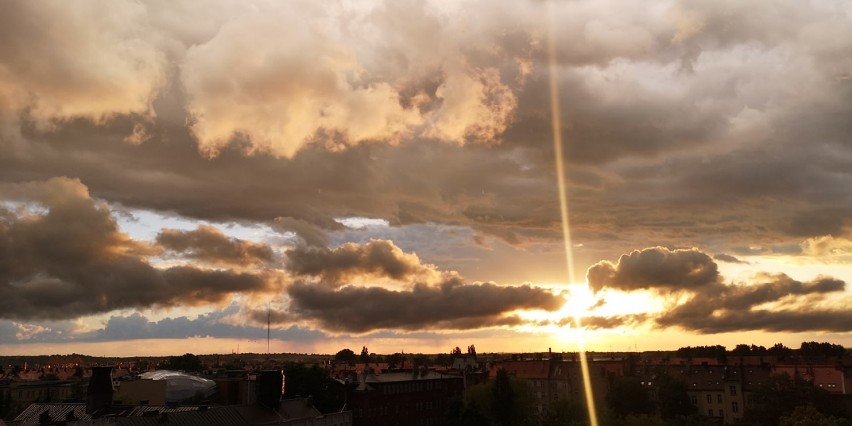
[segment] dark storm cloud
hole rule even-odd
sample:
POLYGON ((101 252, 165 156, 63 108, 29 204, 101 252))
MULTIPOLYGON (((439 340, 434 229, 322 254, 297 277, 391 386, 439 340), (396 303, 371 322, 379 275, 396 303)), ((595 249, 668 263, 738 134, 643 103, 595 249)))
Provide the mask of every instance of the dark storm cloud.
POLYGON ((322 328, 330 331, 363 333, 371 330, 390 329, 416 330, 421 329, 472 329, 504 324, 518 324, 518 319, 507 313, 519 309, 531 309, 556 310, 562 306, 564 299, 543 289, 527 286, 500 286, 489 283, 467 284, 455 280, 434 286, 416 283, 411 290, 398 291, 377 287, 360 287, 348 286, 336 290, 323 286, 301 283, 291 285, 287 290, 290 300, 290 309, 293 314, 305 319, 316 321, 322 328))
POLYGON ((188 266, 157 269, 147 262, 146 254, 153 251, 150 247, 136 242, 120 232, 107 207, 91 199, 85 186, 76 180, 58 178, 47 181, 3 186, 0 191, 3 201, 37 202, 36 213, 23 212, 17 217, 6 217, 0 224, 0 317, 12 318, 64 319, 130 307, 193 305, 222 301, 231 294, 239 292, 269 291, 274 280, 269 277, 226 270, 204 270, 188 266))
POLYGON ((333 249, 298 247, 287 251, 288 269, 294 274, 300 276, 313 276, 330 283, 340 283, 351 280, 360 275, 372 275, 402 281, 411 281, 421 277, 435 274, 434 268, 421 264, 420 260, 416 255, 403 252, 390 241, 384 240, 374 240, 362 245, 349 243, 333 249))
POLYGON ((190 258, 214 264, 247 265, 268 263, 273 261, 274 254, 271 248, 266 245, 228 237, 215 227, 207 225, 200 225, 197 229, 190 231, 184 231, 168 229, 160 231, 155 240, 165 248, 190 258))
POLYGON ((687 250, 670 250, 661 246, 634 251, 629 254, 621 256, 616 264, 606 261, 602 261, 588 269, 587 277, 590 287, 596 291, 606 288, 630 291, 644 289, 693 290, 718 283, 720 278, 717 267, 710 256, 695 249, 687 250))

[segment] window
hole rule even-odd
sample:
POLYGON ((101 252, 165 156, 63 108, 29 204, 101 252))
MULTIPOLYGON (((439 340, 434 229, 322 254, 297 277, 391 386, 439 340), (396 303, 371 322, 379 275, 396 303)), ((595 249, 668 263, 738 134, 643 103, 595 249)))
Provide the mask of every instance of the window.
POLYGON ((708 415, 709 417, 713 417, 714 415, 714 413, 712 409, 708 409, 708 415))
POLYGON ((697 406, 698 404, 697 400, 697 396, 695 395, 690 395, 692 404, 697 406))
POLYGON ((738 402, 734 401, 733 403, 732 401, 732 411, 733 413, 737 413, 738 411, 738 402))
POLYGON ((721 404, 722 402, 722 394, 717 394, 717 403, 721 404))
POLYGON ((729 390, 730 388, 730 395, 736 395, 736 386, 734 385, 730 385, 729 390))
POLYGON ((719 417, 724 417, 724 411, 725 410, 721 409, 719 411, 719 417))
POLYGON ((712 401, 712 395, 710 394, 706 394, 706 399, 707 403, 711 403, 712 401))

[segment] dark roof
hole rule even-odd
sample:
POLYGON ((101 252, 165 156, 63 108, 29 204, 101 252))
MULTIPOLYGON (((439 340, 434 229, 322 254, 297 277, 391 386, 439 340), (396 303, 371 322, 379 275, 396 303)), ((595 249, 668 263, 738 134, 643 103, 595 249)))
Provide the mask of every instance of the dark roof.
POLYGON ((63 421, 68 419, 69 414, 73 413, 74 417, 79 420, 91 420, 91 416, 86 413, 86 408, 85 404, 79 403, 35 403, 30 405, 14 419, 14 425, 26 426, 39 424, 40 417, 46 410, 54 421, 63 421))
POLYGON ((233 406, 222 406, 220 407, 211 407, 207 409, 195 409, 191 411, 179 411, 173 412, 165 411, 152 415, 145 415, 126 417, 116 419, 116 424, 121 425, 137 426, 156 425, 163 425, 166 418, 168 426, 229 426, 250 425, 239 413, 233 406))
POLYGON ((13 426, 34 426, 39 424, 41 415, 47 411, 53 421, 61 422, 66 420, 69 413, 73 413, 76 420, 86 422, 101 419, 110 419, 109 424, 136 426, 154 425, 159 426, 166 424, 170 426, 231 426, 269 424, 280 424, 284 422, 323 416, 306 398, 283 400, 278 412, 257 404, 251 405, 213 406, 209 407, 199 406, 113 406, 94 416, 86 414, 86 405, 82 403, 38 403, 32 404, 16 417, 13 426))
MULTIPOLYGON (((162 425, 165 416, 168 420, 168 424, 172 426, 216 426, 245 425, 249 424, 234 406, 209 407, 187 406, 172 407, 164 406, 113 406, 99 418, 112 418, 111 423, 119 425, 162 425)), ((17 416, 13 424, 23 426, 38 425, 42 414, 47 411, 53 421, 63 421, 67 419, 68 414, 72 413, 77 420, 88 421, 94 420, 92 416, 86 413, 86 407, 84 403, 33 403, 17 416)))

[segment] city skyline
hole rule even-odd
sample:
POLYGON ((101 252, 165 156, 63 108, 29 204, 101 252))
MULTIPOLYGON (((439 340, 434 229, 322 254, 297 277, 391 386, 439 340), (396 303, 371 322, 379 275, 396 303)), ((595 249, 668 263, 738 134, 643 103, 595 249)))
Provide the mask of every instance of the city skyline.
POLYGON ((247 352, 266 353, 268 325, 272 353, 329 353, 366 346, 375 353, 439 353, 472 344, 484 352, 577 351, 672 350, 682 346, 830 342, 852 347, 852 26, 852 4, 842 1, 677 2, 552 1, 490 2, 483 1, 259 2, 215 1, 200 8, 193 2, 154 1, 6 2, 0 21, 0 354, 81 353, 114 356, 247 352), (556 83, 574 269, 571 278, 566 268, 551 119, 551 81, 556 83))

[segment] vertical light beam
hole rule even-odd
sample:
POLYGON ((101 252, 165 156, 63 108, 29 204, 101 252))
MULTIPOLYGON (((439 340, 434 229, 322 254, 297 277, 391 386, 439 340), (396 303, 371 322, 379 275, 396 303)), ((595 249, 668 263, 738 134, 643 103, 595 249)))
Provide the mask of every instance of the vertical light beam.
MULTIPOLYGON (((556 58, 555 35, 555 27, 552 2, 548 1, 547 5, 548 51, 551 119, 559 197, 564 248, 567 273, 569 283, 574 283, 574 270, 573 247, 570 231, 569 214, 564 168, 561 113, 558 86, 558 64, 556 58)), ((598 422, 595 405, 592 386, 582 333, 578 333, 578 349, 587 409, 591 426, 598 426, 598 422)), ((575 325, 578 329, 582 327, 580 316, 574 315, 575 325)))

